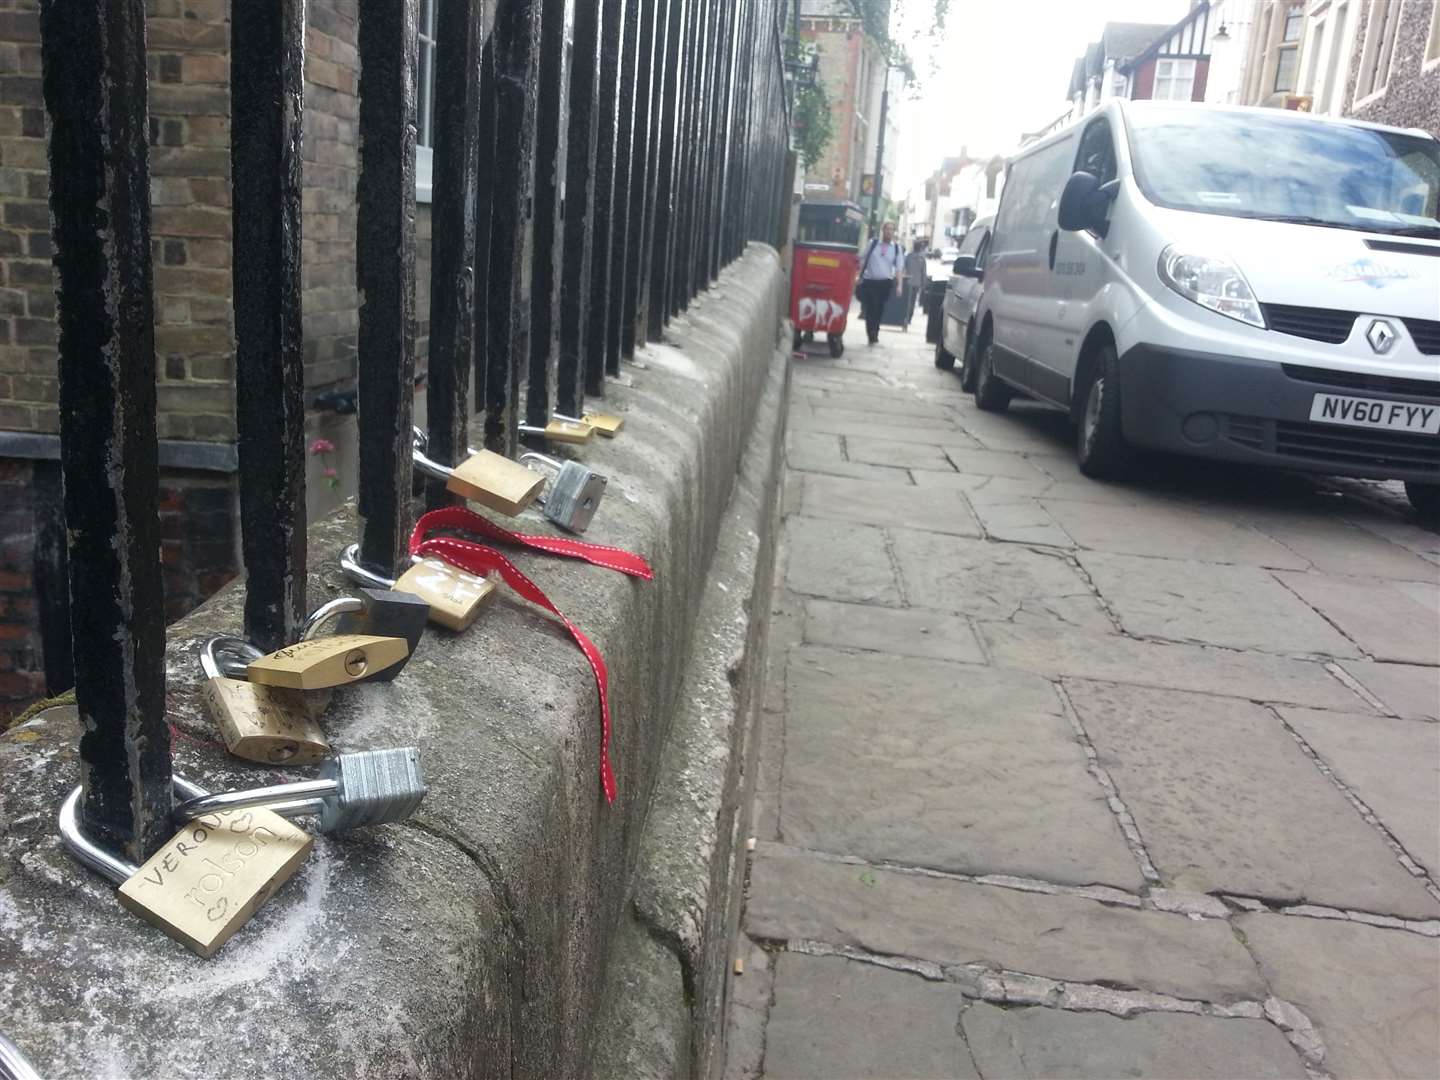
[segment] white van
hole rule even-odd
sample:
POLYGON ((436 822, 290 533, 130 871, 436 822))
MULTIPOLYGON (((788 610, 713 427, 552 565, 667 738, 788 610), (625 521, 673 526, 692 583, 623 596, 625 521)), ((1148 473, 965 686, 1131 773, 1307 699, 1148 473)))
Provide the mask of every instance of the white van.
POLYGON ((1277 110, 1118 100, 1019 154, 1011 164, 985 262, 975 392, 980 408, 1002 410, 1015 390, 1068 411, 1077 421, 1077 452, 1082 472, 1100 478, 1122 470, 1130 446, 1348 476, 1401 479, 1421 516, 1440 516, 1440 144, 1429 134, 1277 110))

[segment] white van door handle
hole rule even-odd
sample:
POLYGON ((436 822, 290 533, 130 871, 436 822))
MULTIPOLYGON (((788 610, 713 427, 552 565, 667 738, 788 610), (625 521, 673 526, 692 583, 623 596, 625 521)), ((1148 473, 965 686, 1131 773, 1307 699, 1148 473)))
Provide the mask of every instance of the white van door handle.
POLYGON ((1059 229, 1053 231, 1050 239, 1048 259, 1049 267, 1052 272, 1055 270, 1059 235, 1059 229))

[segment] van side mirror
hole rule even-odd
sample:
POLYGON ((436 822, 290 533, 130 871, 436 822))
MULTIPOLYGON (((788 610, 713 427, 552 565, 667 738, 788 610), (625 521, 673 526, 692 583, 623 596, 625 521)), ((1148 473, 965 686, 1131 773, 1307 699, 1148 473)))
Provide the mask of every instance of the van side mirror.
POLYGON ((1108 207, 1118 190, 1118 183, 1113 182, 1102 185, 1092 173, 1077 170, 1068 180, 1063 190, 1058 207, 1058 224, 1061 229, 1067 231, 1093 230, 1103 235, 1108 225, 1106 218, 1108 207))
POLYGON ((953 273, 960 276, 972 277, 976 276, 975 261, 975 256, 968 254, 964 254, 957 257, 953 266, 953 273))

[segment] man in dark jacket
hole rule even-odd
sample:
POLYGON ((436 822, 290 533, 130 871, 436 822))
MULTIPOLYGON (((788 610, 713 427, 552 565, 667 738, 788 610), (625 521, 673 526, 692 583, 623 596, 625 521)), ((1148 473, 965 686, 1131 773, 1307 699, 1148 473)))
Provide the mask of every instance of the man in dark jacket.
POLYGON ((871 240, 862 258, 855 293, 861 304, 869 345, 878 344, 881 319, 886 302, 891 294, 899 295, 904 267, 904 254, 900 244, 894 240, 894 224, 886 221, 880 237, 871 240))

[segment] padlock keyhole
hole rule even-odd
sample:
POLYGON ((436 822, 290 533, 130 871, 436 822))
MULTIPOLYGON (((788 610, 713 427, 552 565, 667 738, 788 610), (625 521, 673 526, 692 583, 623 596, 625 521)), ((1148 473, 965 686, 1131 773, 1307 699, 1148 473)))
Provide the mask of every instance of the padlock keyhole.
POLYGON ((357 678, 365 674, 368 666, 368 661, 365 651, 357 649, 352 651, 346 655, 344 664, 346 673, 352 677, 357 678))

